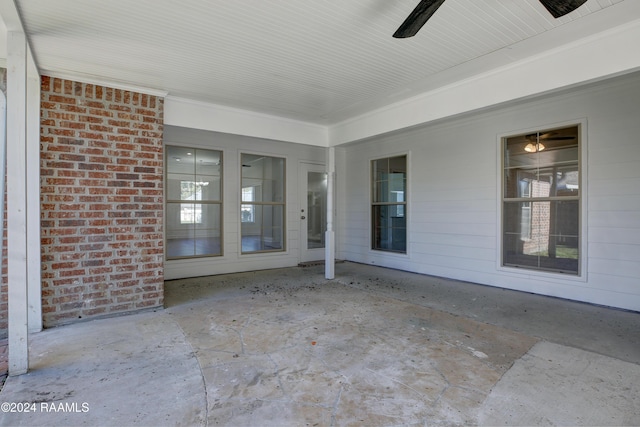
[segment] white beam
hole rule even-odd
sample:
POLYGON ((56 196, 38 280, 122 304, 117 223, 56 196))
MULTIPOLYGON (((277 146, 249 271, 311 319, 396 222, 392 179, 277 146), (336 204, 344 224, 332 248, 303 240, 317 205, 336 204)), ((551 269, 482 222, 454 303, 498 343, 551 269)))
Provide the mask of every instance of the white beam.
POLYGON ((328 146, 328 130, 326 126, 229 107, 169 96, 165 99, 164 108, 164 124, 247 136, 326 147, 328 146))
POLYGON ((9 375, 18 375, 28 371, 28 292, 27 283, 28 279, 27 258, 27 198, 26 151, 27 109, 26 105, 27 95, 27 41, 24 33, 9 31, 7 35, 8 66, 7 85, 7 230, 8 252, 8 331, 9 375))

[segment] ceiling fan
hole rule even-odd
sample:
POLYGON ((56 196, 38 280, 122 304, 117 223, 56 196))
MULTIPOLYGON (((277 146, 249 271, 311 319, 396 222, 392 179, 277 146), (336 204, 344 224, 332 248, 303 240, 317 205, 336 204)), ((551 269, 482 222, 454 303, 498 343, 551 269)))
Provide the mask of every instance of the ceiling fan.
POLYGON ((562 135, 557 132, 552 131, 541 134, 539 133, 525 135, 524 138, 527 143, 524 148, 524 151, 531 153, 534 152, 539 152, 545 150, 547 147, 543 143, 543 141, 559 141, 572 140, 576 139, 576 135, 562 135))
MULTIPOLYGON (((431 17, 444 2, 446 0, 422 0, 401 25, 393 35, 394 38, 406 38, 414 36, 431 17)), ((583 4, 588 0, 539 0, 546 9, 551 13, 554 18, 558 18, 571 12, 583 4)))

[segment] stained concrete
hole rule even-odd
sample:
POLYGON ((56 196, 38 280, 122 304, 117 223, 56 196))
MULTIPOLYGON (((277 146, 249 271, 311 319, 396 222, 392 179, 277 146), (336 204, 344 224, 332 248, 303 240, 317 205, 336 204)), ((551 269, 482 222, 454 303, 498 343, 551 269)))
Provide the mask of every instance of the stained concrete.
POLYGON ((485 425, 552 425, 573 426, 582 425, 605 426, 639 425, 640 395, 638 388, 640 377, 637 365, 569 347, 542 341, 538 343, 525 355, 514 363, 513 367, 496 384, 481 408, 478 418, 479 423, 485 425))
POLYGON ((640 314, 350 263, 336 265, 336 280, 328 281, 322 278, 323 267, 291 268, 166 282, 166 310, 59 327, 31 336, 31 373, 9 378, 0 394, 1 402, 24 402, 77 404, 80 412, 2 413, 1 425, 229 425, 236 426, 367 425, 640 425, 640 314))
POLYGON ((204 425, 206 418, 206 392, 198 361, 178 324, 164 312, 156 312, 100 320, 60 327, 33 334, 30 340, 30 371, 23 376, 9 376, 0 394, 0 402, 27 403, 36 404, 26 408, 29 412, 3 412, 0 416, 0 424, 7 426, 21 425, 60 426, 86 425, 90 426, 163 425, 204 425))

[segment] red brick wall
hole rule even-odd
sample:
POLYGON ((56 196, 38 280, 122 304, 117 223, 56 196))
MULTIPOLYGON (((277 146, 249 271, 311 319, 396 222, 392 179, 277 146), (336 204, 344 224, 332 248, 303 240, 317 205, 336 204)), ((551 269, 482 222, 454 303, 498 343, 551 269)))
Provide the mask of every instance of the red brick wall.
POLYGON ((47 327, 93 317, 132 311, 163 305, 163 99, 155 96, 44 76, 42 80, 41 135, 41 209, 43 323, 47 327))

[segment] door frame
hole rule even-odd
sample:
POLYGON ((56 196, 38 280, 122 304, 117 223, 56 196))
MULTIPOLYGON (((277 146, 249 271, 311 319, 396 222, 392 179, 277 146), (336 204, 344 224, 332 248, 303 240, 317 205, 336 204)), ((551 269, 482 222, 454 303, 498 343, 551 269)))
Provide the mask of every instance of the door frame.
MULTIPOLYGON (((327 173, 325 165, 320 163, 304 162, 299 162, 299 202, 298 217, 300 234, 299 245, 299 262, 303 262, 324 261, 325 257, 325 247, 310 249, 308 247, 308 229, 307 225, 308 211, 308 172, 327 173)), ((325 210, 326 206, 327 190, 325 189, 324 195, 325 199, 325 210)), ((323 234, 326 229, 326 222, 323 226, 323 234)))

